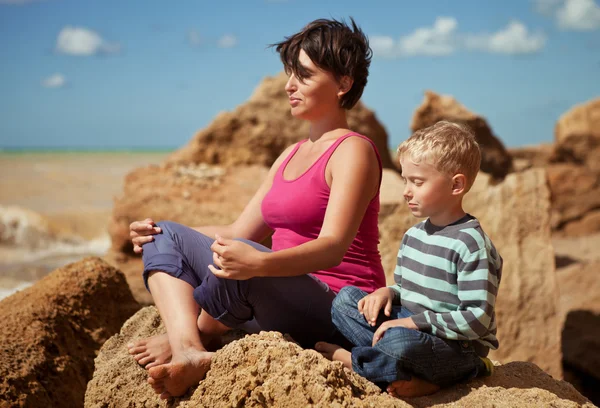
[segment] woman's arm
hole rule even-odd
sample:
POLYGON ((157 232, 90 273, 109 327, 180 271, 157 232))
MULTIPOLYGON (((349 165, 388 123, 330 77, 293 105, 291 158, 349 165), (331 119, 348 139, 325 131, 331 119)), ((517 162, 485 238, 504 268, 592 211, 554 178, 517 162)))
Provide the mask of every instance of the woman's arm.
MULTIPOLYGON (((283 161, 291 152, 295 145, 291 145, 281 154, 271 167, 267 176, 253 197, 235 221, 229 225, 217 226, 209 226, 191 227, 209 237, 214 237, 217 235, 227 238, 243 238, 258 242, 266 238, 272 232, 262 218, 261 205, 263 199, 271 187, 275 174, 283 161)), ((152 236, 161 232, 152 219, 148 218, 142 221, 135 221, 130 224, 130 234, 134 247, 134 252, 138 253, 142 253, 142 245, 153 240, 152 236)))
POLYGON ((380 169, 378 160, 371 144, 367 141, 356 137, 347 139, 339 145, 329 162, 331 181, 330 196, 322 228, 317 239, 295 247, 270 253, 262 253, 260 276, 296 276, 330 268, 339 265, 358 231, 369 204, 378 192, 380 180, 380 169))

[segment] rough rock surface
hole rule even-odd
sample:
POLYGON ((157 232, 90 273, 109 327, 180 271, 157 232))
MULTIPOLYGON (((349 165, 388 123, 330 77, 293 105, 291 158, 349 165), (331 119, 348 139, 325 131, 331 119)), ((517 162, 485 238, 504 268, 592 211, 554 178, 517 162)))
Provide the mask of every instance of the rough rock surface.
POLYGON ((532 363, 518 362, 496 367, 496 372, 491 378, 479 379, 444 390, 428 397, 400 400, 381 393, 378 387, 353 373, 342 368, 341 364, 329 362, 314 351, 302 349, 276 332, 264 332, 232 342, 216 353, 210 370, 205 380, 181 399, 171 400, 170 404, 159 399, 145 382, 148 374, 126 353, 125 345, 133 339, 160 333, 164 330, 154 306, 141 310, 124 325, 120 333, 112 337, 102 348, 95 362, 96 370, 86 392, 85 408, 112 407, 155 407, 166 406, 189 407, 201 406, 212 407, 302 407, 306 406, 325 407, 473 407, 486 406, 509 407, 525 406, 532 407, 574 407, 593 406, 568 383, 554 380, 532 363))
POLYGON ((570 162, 582 164, 586 164, 589 168, 595 171, 600 171, 600 98, 597 98, 575 106, 560 117, 555 127, 555 143, 554 160, 564 162, 570 162))
POLYGON ((134 300, 121 273, 98 258, 87 258, 56 270, 33 286, 0 301, 0 314, 2 323, 0 327, 0 407, 76 407, 82 405, 87 382, 92 378, 94 357, 101 346, 109 337, 118 332, 123 322, 138 310, 139 306, 134 300))
POLYGON ((184 165, 149 166, 137 169, 127 175, 122 196, 115 200, 109 231, 112 241, 112 248, 120 252, 133 253, 129 234, 129 226, 132 221, 151 217, 157 222, 165 219, 182 223, 189 226, 229 223, 234 220, 255 193, 267 174, 267 169, 259 166, 246 166, 227 169, 213 166, 189 164, 184 165))
MULTIPOLYGON (((531 361, 556 378, 562 378, 560 338, 561 322, 557 315, 558 293, 549 218, 550 200, 545 171, 541 169, 532 169, 523 172, 510 174, 499 184, 494 184, 488 175, 480 173, 472 189, 465 197, 465 209, 479 219, 484 229, 496 246, 504 260, 503 276, 497 303, 498 334, 501 349, 491 353, 491 357, 502 362, 515 361, 531 361)), ((383 205, 380 217, 380 228, 381 238, 380 249, 389 283, 393 282, 393 272, 397 252, 403 235, 407 229, 418 221, 410 213, 404 202, 383 205)))
POLYGON ((549 176, 553 200, 552 224, 557 233, 566 236, 581 236, 600 231, 600 97, 585 103, 575 106, 561 116, 555 127, 555 142, 550 161, 557 164, 548 166, 549 176))
POLYGON ((467 125, 472 129, 482 149, 482 157, 481 170, 492 175, 496 178, 502 178, 512 170, 512 159, 502 143, 493 133, 486 120, 482 117, 470 111, 451 96, 443 95, 439 95, 431 91, 426 91, 424 100, 414 113, 411 123, 411 131, 415 131, 430 126, 442 120, 446 120, 467 125))
MULTIPOLYGON (((583 393, 596 403, 600 403, 600 391, 598 387, 600 383, 600 281, 599 277, 600 265, 600 254, 595 250, 596 259, 573 263, 557 271, 560 293, 560 307, 561 319, 564 323, 562 335, 562 343, 563 361, 565 369, 565 378, 571 382, 583 393)), ((596 248, 600 238, 599 234, 595 239, 591 236, 588 242, 596 248)))
MULTIPOLYGON (((290 113, 288 98, 284 90, 288 77, 283 73, 276 76, 265 78, 248 101, 231 112, 220 113, 208 127, 198 132, 187 145, 172 154, 166 161, 172 163, 206 163, 227 166, 258 164, 264 166, 270 166, 287 146, 307 137, 309 129, 308 122, 293 118, 290 113)), ((394 168, 388 149, 388 139, 386 131, 377 119, 374 113, 360 102, 347 114, 350 128, 370 138, 375 142, 382 157, 384 168, 394 168)))
POLYGON ((234 220, 255 193, 266 176, 268 170, 261 166, 244 166, 225 169, 212 165, 180 165, 151 166, 137 169, 126 176, 123 195, 115 201, 109 229, 113 247, 106 257, 107 261, 124 272, 136 300, 143 304, 151 304, 151 299, 144 286, 141 277, 142 265, 140 257, 133 255, 129 232, 130 222, 151 217, 154 221, 169 220, 189 226, 228 224, 234 220))
POLYGON ((582 219, 586 218, 593 211, 600 210, 600 172, 594 172, 585 166, 571 163, 558 163, 547 166, 549 186, 552 193, 552 210, 551 221, 553 229, 560 234, 574 236, 578 236, 600 231, 597 227, 599 223, 581 223, 582 219))

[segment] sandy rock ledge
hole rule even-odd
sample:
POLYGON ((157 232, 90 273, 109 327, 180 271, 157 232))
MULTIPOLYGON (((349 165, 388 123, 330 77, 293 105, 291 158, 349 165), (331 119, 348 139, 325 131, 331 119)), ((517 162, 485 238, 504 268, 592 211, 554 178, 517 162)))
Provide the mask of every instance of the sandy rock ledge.
POLYGON ((155 308, 151 306, 143 309, 125 323, 120 333, 114 336, 105 343, 95 361, 96 368, 93 378, 88 384, 84 406, 89 408, 110 407, 290 407, 458 407, 594 407, 567 382, 555 380, 532 363, 514 362, 497 367, 494 376, 449 388, 429 397, 400 400, 381 393, 378 387, 336 363, 330 362, 313 350, 304 350, 278 332, 264 332, 232 342, 216 353, 211 368, 203 382, 182 398, 161 402, 146 382, 147 374, 126 351, 126 344, 134 339, 162 333, 164 329, 155 308))

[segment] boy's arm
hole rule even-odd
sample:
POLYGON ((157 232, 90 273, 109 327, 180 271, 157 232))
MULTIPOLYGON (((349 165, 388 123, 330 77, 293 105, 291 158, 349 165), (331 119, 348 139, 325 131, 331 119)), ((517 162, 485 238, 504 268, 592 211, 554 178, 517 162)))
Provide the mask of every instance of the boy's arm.
POLYGON ((428 332, 439 337, 455 340, 473 340, 485 337, 492 328, 492 318, 501 274, 502 260, 492 248, 488 253, 489 243, 483 235, 477 240, 479 244, 479 250, 472 253, 465 246, 465 250, 459 252, 460 258, 457 264, 457 272, 458 296, 460 303, 456 311, 437 313, 429 311, 410 316, 420 331, 428 332))

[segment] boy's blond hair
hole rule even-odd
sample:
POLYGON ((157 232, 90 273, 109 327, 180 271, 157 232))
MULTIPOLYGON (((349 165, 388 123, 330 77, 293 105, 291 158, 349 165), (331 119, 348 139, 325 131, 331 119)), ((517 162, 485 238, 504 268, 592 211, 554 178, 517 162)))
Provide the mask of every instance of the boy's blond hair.
POLYGON ((433 166, 439 171, 452 176, 459 173, 464 174, 466 178, 466 184, 465 193, 469 191, 478 173, 481 162, 481 155, 480 148, 473 133, 467 126, 447 121, 440 121, 432 126, 416 131, 411 137, 400 144, 397 150, 397 159, 407 156, 415 163, 425 162, 433 166))

